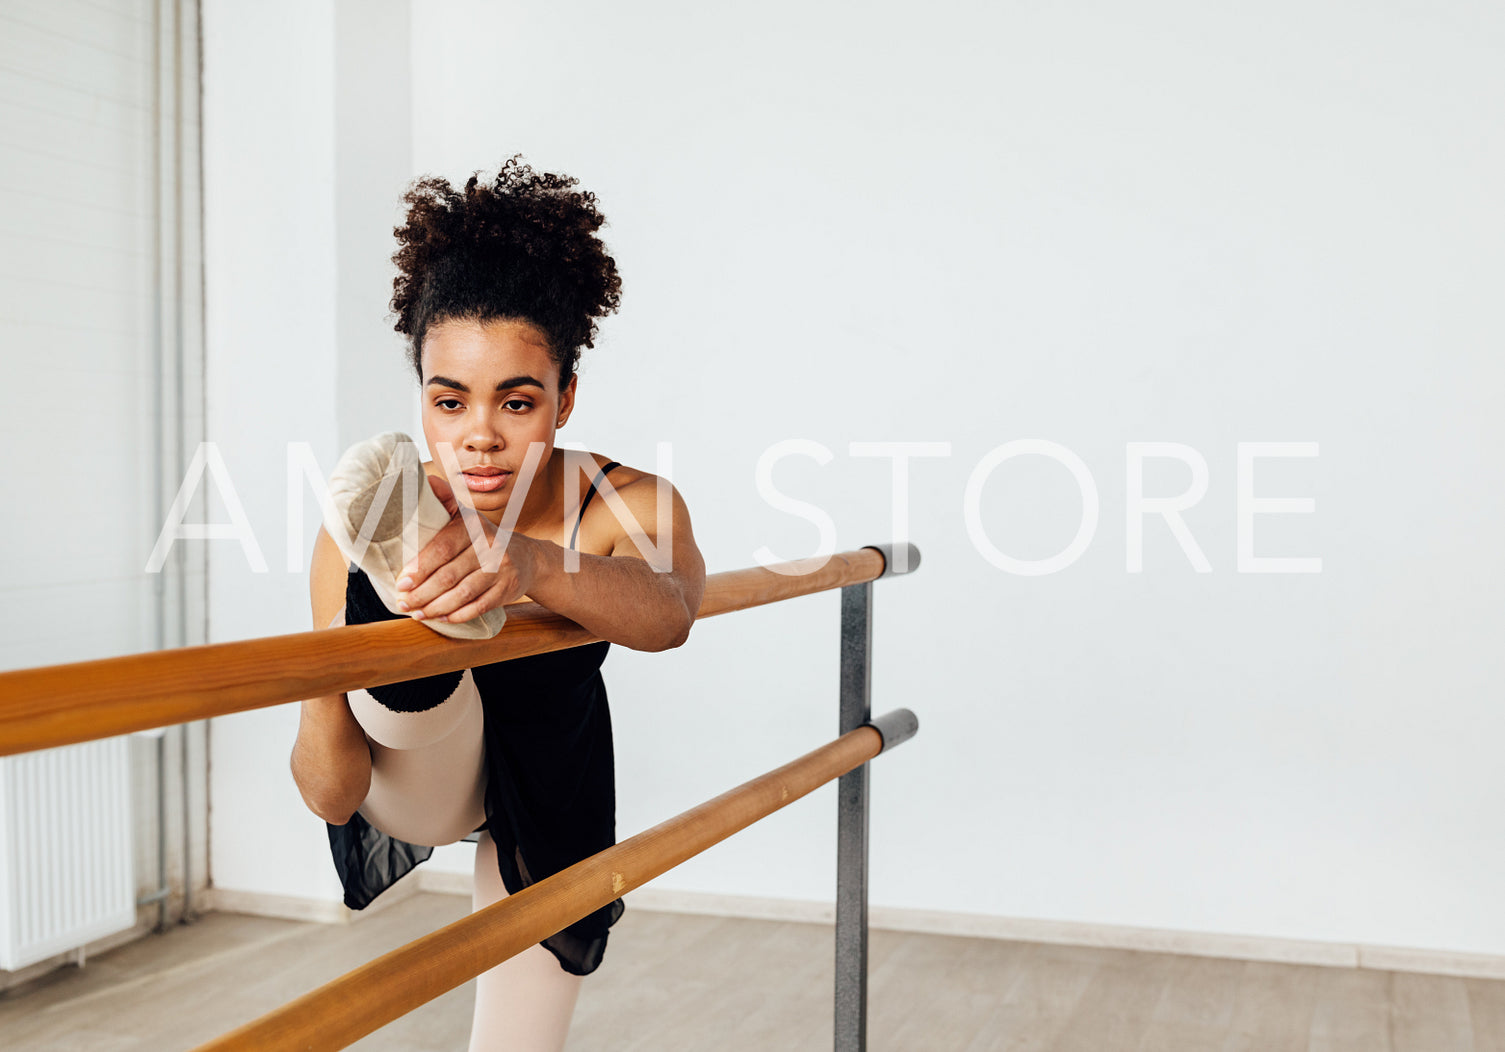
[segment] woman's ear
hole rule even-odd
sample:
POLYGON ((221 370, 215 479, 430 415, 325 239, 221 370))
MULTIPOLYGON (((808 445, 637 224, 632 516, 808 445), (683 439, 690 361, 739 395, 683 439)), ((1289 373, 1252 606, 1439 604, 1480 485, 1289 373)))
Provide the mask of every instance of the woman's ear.
POLYGON ((561 392, 559 402, 559 411, 556 420, 556 429, 564 426, 573 409, 578 374, 572 375, 569 382, 561 392))

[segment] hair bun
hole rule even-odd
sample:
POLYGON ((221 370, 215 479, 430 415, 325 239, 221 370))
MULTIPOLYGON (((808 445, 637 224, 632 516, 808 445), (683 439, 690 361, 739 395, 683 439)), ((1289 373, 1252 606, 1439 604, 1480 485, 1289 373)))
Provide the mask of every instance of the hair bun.
POLYGON ((430 325, 446 319, 524 318, 538 326, 549 340, 551 354, 560 367, 561 387, 573 376, 582 347, 593 347, 597 320, 617 310, 622 285, 614 263, 597 233, 605 221, 591 192, 575 189, 579 181, 567 175, 535 171, 518 156, 508 159, 488 183, 476 172, 458 191, 444 178, 428 177, 415 181, 403 196, 408 208, 406 222, 394 231, 400 246, 393 257, 398 269, 391 306, 396 316, 395 329, 410 338, 409 356, 421 379, 421 348, 430 325))

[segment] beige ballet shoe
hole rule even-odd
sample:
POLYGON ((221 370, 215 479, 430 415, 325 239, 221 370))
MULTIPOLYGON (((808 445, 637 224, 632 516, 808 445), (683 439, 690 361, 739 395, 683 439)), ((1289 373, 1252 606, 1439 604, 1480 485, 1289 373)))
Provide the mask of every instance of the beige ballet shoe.
MULTIPOLYGON (((388 432, 352 446, 340 459, 328 481, 333 515, 326 514, 325 528, 347 560, 365 571, 384 606, 397 613, 396 582, 398 573, 451 518, 426 479, 416 444, 403 432, 388 432)), ((456 638, 491 638, 503 627, 507 613, 500 606, 468 622, 458 623, 425 620, 421 622, 441 634, 456 638)))

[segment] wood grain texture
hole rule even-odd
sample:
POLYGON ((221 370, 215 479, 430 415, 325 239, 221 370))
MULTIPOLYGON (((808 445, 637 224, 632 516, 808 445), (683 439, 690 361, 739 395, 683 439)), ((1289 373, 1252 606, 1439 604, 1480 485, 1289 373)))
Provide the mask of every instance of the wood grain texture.
MULTIPOLYGON (((510 607, 507 625, 490 640, 458 640, 442 636, 412 619, 399 620, 0 673, 0 756, 103 738, 486 664, 591 643, 598 638, 573 622, 529 602, 510 607)), ((821 565, 809 560, 724 572, 709 577, 698 619, 873 580, 884 572, 883 556, 872 548, 833 555, 821 565)))
POLYGON ((879 732, 863 726, 795 760, 589 858, 476 913, 372 961, 267 1015, 200 1047, 200 1052, 258 1052, 288 1049, 341 1049, 392 1020, 465 982, 733 834, 876 756, 883 745, 879 732))

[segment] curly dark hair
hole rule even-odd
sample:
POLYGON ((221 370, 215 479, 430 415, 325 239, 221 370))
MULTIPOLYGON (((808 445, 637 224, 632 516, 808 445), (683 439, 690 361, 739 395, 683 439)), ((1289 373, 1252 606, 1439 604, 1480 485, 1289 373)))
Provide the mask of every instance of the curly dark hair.
POLYGON ((458 191, 443 177, 417 179, 403 196, 408 208, 405 224, 394 231, 400 246, 393 259, 398 269, 391 306, 397 317, 395 329, 409 337, 408 356, 422 382, 421 353, 425 334, 434 323, 452 319, 476 320, 523 319, 537 326, 547 338, 551 357, 559 366, 561 390, 575 374, 582 347, 593 347, 597 320, 618 309, 621 284, 615 265, 596 232, 604 223, 593 193, 573 189, 579 180, 564 175, 535 171, 517 155, 505 162, 489 185, 482 185, 478 172, 458 191))

